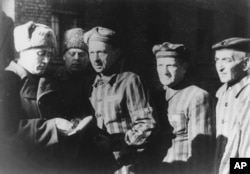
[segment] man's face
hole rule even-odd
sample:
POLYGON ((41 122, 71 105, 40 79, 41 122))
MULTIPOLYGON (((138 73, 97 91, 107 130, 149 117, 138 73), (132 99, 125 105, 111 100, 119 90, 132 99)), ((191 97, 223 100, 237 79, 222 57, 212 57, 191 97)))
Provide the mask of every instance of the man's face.
POLYGON ((44 74, 48 64, 50 60, 53 55, 53 49, 47 48, 32 48, 21 52, 19 61, 22 66, 33 75, 42 75, 44 74))
POLYGON ((179 60, 175 58, 169 57, 165 58, 165 57, 163 58, 157 58, 157 70, 159 77, 160 81, 164 86, 168 86, 171 87, 175 85, 182 80, 186 72, 186 64, 181 64, 179 60))
POLYGON ((65 62, 65 64, 67 71, 72 72, 80 72, 86 69, 87 66, 89 61, 88 54, 86 51, 80 49, 74 48, 70 48, 72 49, 67 50, 64 55, 63 57, 65 62))
POLYGON ((116 60, 118 56, 118 49, 114 48, 110 45, 106 43, 98 41, 91 41, 89 44, 89 55, 92 66, 96 72, 101 73, 106 73, 114 63, 116 60))
MULTIPOLYGON (((243 63, 244 64, 243 58, 233 56, 239 51, 236 51, 228 49, 223 49, 221 50, 217 50, 215 54, 215 57, 216 69, 219 76, 220 80, 222 83, 226 83, 233 84, 241 80, 242 77, 245 76, 246 72, 242 69, 244 69, 243 63)), ((242 53, 244 52, 239 52, 242 53)))

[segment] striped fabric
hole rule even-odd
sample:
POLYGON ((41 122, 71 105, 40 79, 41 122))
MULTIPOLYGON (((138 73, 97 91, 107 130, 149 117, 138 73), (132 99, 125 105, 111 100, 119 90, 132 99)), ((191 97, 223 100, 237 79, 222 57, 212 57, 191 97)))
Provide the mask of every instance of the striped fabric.
POLYGON ((230 87, 225 84, 218 90, 216 95, 219 99, 216 107, 216 120, 217 134, 216 157, 215 163, 216 169, 216 173, 225 174, 229 174, 229 166, 230 158, 235 157, 250 157, 250 103, 250 76, 248 76, 243 78, 240 82, 230 87))
POLYGON ((163 158, 163 163, 169 164, 170 172, 177 173, 198 173, 202 170, 203 173, 209 173, 211 166, 209 166, 209 159, 211 155, 212 150, 214 141, 213 142, 213 137, 215 137, 215 121, 213 105, 213 101, 209 94, 205 91, 195 86, 190 86, 180 90, 174 90, 170 88, 166 88, 166 99, 168 103, 168 118, 171 125, 173 129, 174 138, 172 140, 172 145, 168 151, 164 159, 163 158))
MULTIPOLYGON (((127 145, 142 145, 146 143, 151 135, 156 123, 153 117, 152 113, 152 109, 149 104, 145 95, 143 87, 140 80, 138 76, 130 72, 123 72, 125 73, 115 74, 107 78, 102 78, 97 75, 95 80, 93 84, 93 88, 90 100, 95 111, 95 115, 97 119, 97 123, 98 127, 106 131, 111 134, 124 133, 125 137, 124 141, 125 141, 127 145)), ((115 151, 113 155, 116 155, 115 151)), ((125 171, 124 167, 122 170, 125 171)))

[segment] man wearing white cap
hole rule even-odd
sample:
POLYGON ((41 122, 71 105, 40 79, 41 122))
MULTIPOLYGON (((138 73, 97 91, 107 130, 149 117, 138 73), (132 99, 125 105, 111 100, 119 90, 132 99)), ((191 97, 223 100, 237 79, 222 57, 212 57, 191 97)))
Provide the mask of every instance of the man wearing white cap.
MULTIPOLYGON (((56 49, 56 40, 55 35, 52 29, 45 25, 32 22, 28 22, 15 28, 14 33, 14 38, 16 50, 20 53, 20 58, 18 58, 17 62, 12 61, 3 74, 4 93, 3 100, 3 108, 4 126, 3 128, 9 136, 15 137, 23 143, 26 150, 26 154, 33 162, 37 161, 38 166, 43 166, 44 170, 56 169, 60 163, 53 163, 55 158, 55 153, 59 148, 58 144, 61 138, 68 135, 74 124, 61 117, 65 116, 64 103, 58 99, 58 94, 54 89, 54 83, 49 83, 48 79, 45 80, 44 76, 48 64, 56 49)), ((37 172, 43 172, 40 167, 37 172)))
POLYGON ((113 173, 136 173, 136 164, 141 162, 139 156, 140 153, 150 141, 156 129, 156 122, 153 116, 152 109, 150 106, 139 76, 131 72, 120 72, 119 62, 121 61, 120 56, 120 48, 117 33, 110 29, 102 27, 95 27, 84 34, 85 40, 89 47, 89 53, 90 61, 94 69, 97 73, 92 84, 92 90, 89 98, 94 109, 98 128, 102 131, 94 137, 97 145, 115 158, 115 163, 113 173))
POLYGON ((163 86, 164 91, 163 95, 158 97, 163 98, 162 108, 158 109, 158 114, 161 125, 160 143, 158 143, 159 147, 157 150, 159 150, 162 156, 160 169, 160 173, 185 174, 210 174, 212 166, 211 167, 212 154, 214 146, 213 146, 215 138, 215 127, 212 98, 207 92, 197 86, 191 85, 185 82, 185 77, 189 56, 188 52, 183 44, 174 44, 169 42, 165 42, 162 44, 156 45, 152 48, 155 55, 157 64, 157 70, 160 81, 163 86), (169 147, 167 150, 165 146, 169 147))

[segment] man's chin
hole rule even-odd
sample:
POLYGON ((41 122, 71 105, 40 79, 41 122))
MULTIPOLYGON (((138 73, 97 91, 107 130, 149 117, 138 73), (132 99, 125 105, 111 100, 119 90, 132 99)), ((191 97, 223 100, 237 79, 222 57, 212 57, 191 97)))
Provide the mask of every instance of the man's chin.
POLYGON ((101 68, 94 68, 97 73, 102 73, 103 71, 103 69, 101 68))
POLYGON ((84 70, 81 68, 71 68, 71 70, 69 71, 74 72, 80 72, 84 70))
POLYGON ((165 86, 170 86, 174 83, 173 82, 165 81, 161 83, 165 86))

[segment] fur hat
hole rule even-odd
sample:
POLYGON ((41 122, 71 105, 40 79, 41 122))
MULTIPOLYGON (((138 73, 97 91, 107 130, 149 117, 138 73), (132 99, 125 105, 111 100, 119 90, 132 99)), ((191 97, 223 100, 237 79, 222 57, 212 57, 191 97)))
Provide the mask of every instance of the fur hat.
POLYGON ((86 51, 87 53, 88 51, 88 47, 86 43, 84 41, 84 35, 85 31, 83 29, 79 28, 72 28, 74 29, 70 29, 65 32, 64 37, 63 44, 63 48, 62 50, 64 54, 68 49, 73 48, 78 48, 86 51))
POLYGON ((174 44, 169 42, 165 42, 162 44, 154 45, 152 51, 155 54, 156 58, 172 57, 180 59, 187 60, 189 59, 189 55, 187 50, 185 46, 182 44, 174 44))
POLYGON ((98 26, 93 28, 92 29, 85 33, 84 38, 86 43, 89 44, 90 41, 99 41, 107 43, 113 45, 117 46, 118 44, 118 36, 116 32, 110 29, 98 26))
POLYGON ((57 45, 56 41, 56 37, 54 31, 49 27, 45 25, 32 22, 33 21, 30 21, 25 24, 18 26, 14 29, 14 39, 16 51, 19 52, 30 48, 43 47, 47 47, 52 48, 56 50, 57 45))
POLYGON ((232 49, 245 52, 250 52, 250 38, 241 38, 236 37, 232 38, 229 38, 222 41, 213 45, 212 48, 213 50, 226 49, 232 49))

